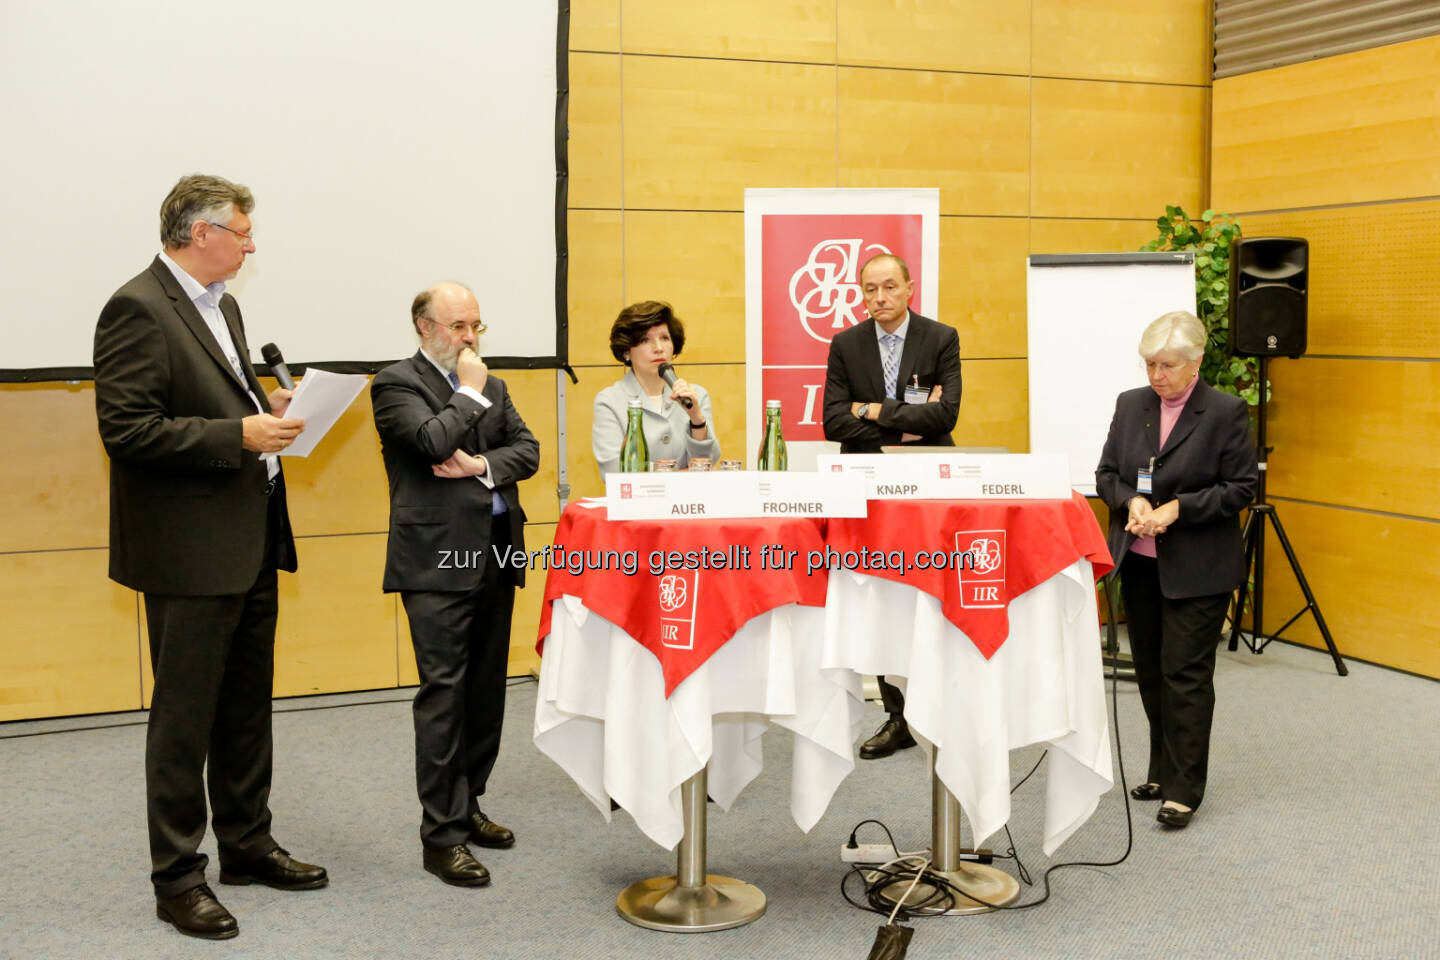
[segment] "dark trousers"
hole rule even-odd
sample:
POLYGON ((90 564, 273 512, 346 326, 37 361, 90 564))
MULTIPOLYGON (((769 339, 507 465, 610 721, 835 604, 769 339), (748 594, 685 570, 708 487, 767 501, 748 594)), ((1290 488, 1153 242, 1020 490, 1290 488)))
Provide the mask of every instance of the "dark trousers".
POLYGON ((1229 593, 1192 598, 1172 599, 1162 596, 1156 559, 1131 553, 1123 559, 1120 574, 1135 673, 1150 732, 1148 781, 1159 785, 1163 798, 1197 809, 1204 797, 1215 695, 1213 680, 1217 648, 1230 597, 1229 593))
MULTIPOLYGON (((417 787, 422 810, 421 839, 426 847, 441 848, 464 843, 469 835, 469 817, 479 809, 475 798, 483 795, 500 747, 514 588, 509 571, 500 569, 491 551, 485 551, 488 559, 479 584, 468 592, 402 592, 421 683, 413 703, 417 787)), ((493 542, 503 552, 509 548, 508 526, 498 519, 492 528, 493 542)))
POLYGON ((173 897, 203 883, 208 856, 197 852, 206 830, 206 784, 222 866, 243 864, 262 857, 275 848, 268 805, 272 770, 271 718, 275 632, 278 602, 277 578, 272 549, 266 549, 267 560, 252 587, 244 594, 217 596, 144 595, 154 682, 146 740, 147 812, 154 888, 158 897, 173 897))
POLYGON ((891 719, 904 721, 904 697, 902 691, 896 686, 886 681, 885 676, 877 676, 877 682, 881 696, 882 704, 891 719))

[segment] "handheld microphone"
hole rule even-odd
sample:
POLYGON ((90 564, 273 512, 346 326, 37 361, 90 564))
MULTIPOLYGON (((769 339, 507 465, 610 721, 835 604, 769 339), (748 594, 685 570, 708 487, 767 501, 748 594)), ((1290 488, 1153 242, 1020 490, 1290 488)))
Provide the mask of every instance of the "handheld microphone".
POLYGON ((273 343, 267 343, 261 347, 262 357, 270 367, 280 386, 285 389, 294 391, 295 386, 294 381, 284 361, 280 349, 273 343))
MULTIPOLYGON (((668 362, 664 362, 659 366, 658 372, 665 384, 673 389, 676 382, 677 378, 672 365, 668 362)), ((681 397, 677 398, 682 405, 688 410, 693 409, 693 402, 687 397, 681 397)))

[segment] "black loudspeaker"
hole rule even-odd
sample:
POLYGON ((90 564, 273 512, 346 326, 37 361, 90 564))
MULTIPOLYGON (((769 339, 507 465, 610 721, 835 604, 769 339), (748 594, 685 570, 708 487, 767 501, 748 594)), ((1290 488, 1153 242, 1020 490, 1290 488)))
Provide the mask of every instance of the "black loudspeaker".
POLYGON ((1229 324, 1231 354, 1245 356, 1280 356, 1299 357, 1307 350, 1308 241, 1300 238, 1270 237, 1242 238, 1231 247, 1229 324))

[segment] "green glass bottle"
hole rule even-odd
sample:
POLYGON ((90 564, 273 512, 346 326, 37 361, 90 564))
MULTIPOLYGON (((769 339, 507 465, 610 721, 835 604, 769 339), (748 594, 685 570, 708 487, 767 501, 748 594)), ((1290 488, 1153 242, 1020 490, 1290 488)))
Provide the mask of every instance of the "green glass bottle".
POLYGON ((643 402, 639 399, 631 399, 628 406, 626 431, 620 456, 619 471, 624 473, 649 472, 649 453, 643 427, 643 402))
POLYGON ((784 471, 788 469, 788 459, 786 447, 781 428, 781 401, 769 399, 766 403, 764 432, 757 459, 757 469, 784 471))

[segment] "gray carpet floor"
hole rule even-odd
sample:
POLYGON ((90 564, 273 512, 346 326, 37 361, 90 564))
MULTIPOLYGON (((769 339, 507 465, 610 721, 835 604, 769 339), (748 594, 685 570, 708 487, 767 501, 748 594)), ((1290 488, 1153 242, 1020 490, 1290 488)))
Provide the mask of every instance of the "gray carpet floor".
MULTIPOLYGON (((615 895, 633 880, 674 871, 674 857, 644 837, 623 812, 608 826, 563 773, 530 744, 535 686, 519 681, 510 688, 503 752, 483 807, 520 837, 514 850, 478 852, 495 877, 492 887, 476 890, 448 888, 421 870, 407 690, 276 702, 275 836, 297 856, 328 866, 333 882, 325 890, 300 893, 218 885, 212 853, 211 884, 240 921, 240 938, 213 944, 182 937, 156 918, 148 884, 143 789, 143 714, 0 725, 0 958, 178 957, 783 958, 866 958, 881 917, 856 910, 842 900, 839 849, 856 821, 883 819, 906 850, 928 846, 930 790, 920 750, 858 765, 812 833, 802 835, 788 815, 789 734, 776 729, 766 737, 766 770, 727 814, 710 808, 710 871, 750 880, 768 895, 768 914, 746 927, 705 935, 663 934, 636 928, 615 915, 615 895)), ((1119 866, 1057 870, 1050 901, 1032 910, 918 920, 909 958, 1046 957, 1440 957, 1440 887, 1433 860, 1440 851, 1440 683, 1356 663, 1342 680, 1322 653, 1275 643, 1261 656, 1221 651, 1209 794, 1190 829, 1171 833, 1154 822, 1155 803, 1134 804, 1133 851, 1119 866)), ((1058 855, 1057 860, 1116 860, 1127 847, 1126 806, 1118 787, 1058 855)), ((1022 887, 1021 903, 1040 896, 1043 769, 1017 792, 1010 829, 1035 887, 1022 887)), ((1119 684, 1119 728, 1129 783, 1144 776, 1145 724, 1134 685, 1119 684)), ((1011 766, 1016 780, 1040 757, 1039 748, 1015 751, 1011 766)))

